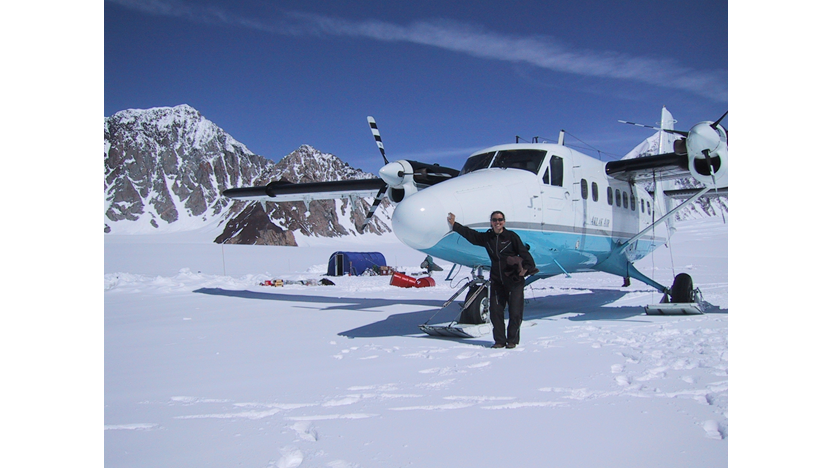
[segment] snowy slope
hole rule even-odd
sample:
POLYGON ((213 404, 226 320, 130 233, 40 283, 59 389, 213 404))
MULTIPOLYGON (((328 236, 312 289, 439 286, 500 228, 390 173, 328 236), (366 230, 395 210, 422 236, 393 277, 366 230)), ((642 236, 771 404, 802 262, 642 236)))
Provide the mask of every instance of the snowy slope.
POLYGON ((190 230, 207 225, 215 225, 227 216, 232 202, 220 196, 223 190, 244 184, 250 184, 262 177, 268 177, 274 163, 254 153, 192 107, 183 104, 175 107, 123 110, 104 120, 104 219, 105 233, 134 234, 190 230))
MULTIPOLYGON (((108 236, 105 240, 105 372, 104 453, 106 467, 152 466, 353 467, 384 466, 557 466, 562 467, 727 466, 728 455, 728 344, 727 225, 715 218, 680 222, 671 249, 661 249, 636 266, 664 284, 681 271, 689 272, 711 306, 703 317, 656 317, 643 315, 642 306, 660 299, 641 282, 622 289, 619 278, 599 273, 552 278, 535 283, 526 293, 528 302, 520 346, 513 350, 492 350, 490 337, 462 340, 430 338, 417 330, 453 292, 464 274, 447 283, 441 271, 435 288, 403 289, 390 286, 387 277, 339 277, 335 286, 259 287, 264 279, 319 279, 333 250, 380 250, 390 263, 415 274, 424 255, 385 237, 362 245, 317 238, 306 247, 222 246, 183 236, 108 236)), ((434 320, 448 320, 459 307, 454 303, 434 320)))

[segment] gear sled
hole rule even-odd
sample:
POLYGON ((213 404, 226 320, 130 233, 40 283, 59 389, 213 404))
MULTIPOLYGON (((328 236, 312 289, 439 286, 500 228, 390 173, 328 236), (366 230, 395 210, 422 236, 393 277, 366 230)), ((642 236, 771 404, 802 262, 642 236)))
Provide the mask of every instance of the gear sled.
POLYGON ((438 336, 464 338, 475 338, 491 333, 492 327, 490 321, 489 307, 490 303, 490 282, 479 275, 464 285, 447 301, 443 304, 442 308, 427 321, 418 327, 424 332, 433 336, 438 336), (462 309, 453 321, 435 324, 428 324, 435 316, 454 301, 467 287, 466 301, 462 304, 462 309))

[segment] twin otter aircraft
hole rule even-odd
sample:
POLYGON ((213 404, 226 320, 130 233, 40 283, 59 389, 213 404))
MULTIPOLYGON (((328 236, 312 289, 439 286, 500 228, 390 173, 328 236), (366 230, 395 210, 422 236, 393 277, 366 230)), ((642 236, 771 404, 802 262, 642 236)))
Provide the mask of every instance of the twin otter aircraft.
POLYGON ((234 199, 281 202, 341 198, 376 197, 363 228, 385 196, 396 204, 392 219, 392 228, 397 237, 408 246, 443 260, 474 268, 491 265, 484 248, 472 245, 450 229, 446 219, 449 212, 455 213, 457 222, 482 231, 489 229, 489 213, 498 209, 506 214, 506 228, 515 231, 528 246, 539 271, 526 282, 557 275, 579 272, 600 271, 623 277, 626 285, 632 277, 664 293, 663 304, 648 307, 654 313, 702 313, 700 297, 687 273, 678 275, 670 288, 656 282, 638 271, 632 264, 667 242, 673 231, 672 222, 674 212, 702 197, 727 194, 728 153, 727 132, 720 124, 725 115, 715 122, 700 122, 687 132, 674 130, 672 114, 662 109, 659 155, 604 163, 558 143, 527 143, 492 146, 470 156, 461 171, 409 160, 388 161, 375 120, 367 118, 386 165, 381 168, 378 179, 353 180, 299 184, 272 182, 265 186, 229 189, 223 195, 234 199), (690 190, 663 190, 663 182, 681 177, 694 177, 703 187, 690 190), (685 200, 674 208, 672 198, 685 200))

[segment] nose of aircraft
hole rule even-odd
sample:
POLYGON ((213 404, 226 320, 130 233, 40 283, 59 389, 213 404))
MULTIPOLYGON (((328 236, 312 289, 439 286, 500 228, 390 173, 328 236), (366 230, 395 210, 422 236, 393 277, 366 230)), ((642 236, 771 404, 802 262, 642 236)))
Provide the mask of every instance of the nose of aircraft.
POLYGON ((447 214, 454 211, 451 197, 438 197, 430 188, 418 192, 406 198, 396 206, 392 219, 394 233, 403 243, 417 250, 427 249, 434 246, 451 230, 447 222, 447 214))

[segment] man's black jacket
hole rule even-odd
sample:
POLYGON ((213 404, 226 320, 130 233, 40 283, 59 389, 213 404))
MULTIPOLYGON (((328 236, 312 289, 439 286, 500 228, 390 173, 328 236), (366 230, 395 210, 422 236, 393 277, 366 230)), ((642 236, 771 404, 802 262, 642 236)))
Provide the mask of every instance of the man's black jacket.
POLYGON ((505 229, 498 235, 491 229, 485 232, 477 231, 455 222, 452 229, 472 244, 485 247, 492 262, 490 276, 492 281, 510 284, 521 282, 525 280, 516 267, 507 265, 507 258, 518 255, 522 260, 522 266, 529 274, 536 271, 535 262, 520 238, 515 232, 505 229))

